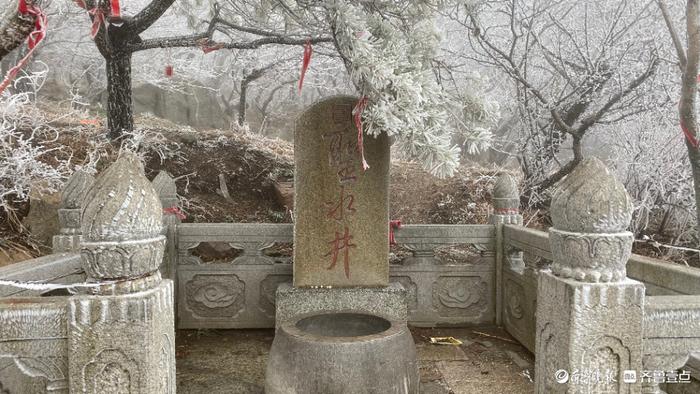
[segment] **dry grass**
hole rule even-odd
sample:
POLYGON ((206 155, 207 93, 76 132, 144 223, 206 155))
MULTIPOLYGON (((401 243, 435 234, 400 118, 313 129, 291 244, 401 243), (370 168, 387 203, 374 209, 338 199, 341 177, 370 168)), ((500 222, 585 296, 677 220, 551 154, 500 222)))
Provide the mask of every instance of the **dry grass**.
MULTIPOLYGON (((240 131, 196 130, 151 116, 140 116, 136 118, 137 128, 141 130, 139 151, 145 158, 147 176, 151 179, 161 170, 166 170, 175 178, 188 222, 291 222, 291 216, 277 199, 274 189, 274 182, 293 180, 293 144, 279 139, 272 139, 240 131), (219 179, 222 173, 231 199, 221 196, 219 179)), ((391 219, 400 219, 404 223, 447 223, 452 224, 485 223, 489 213, 490 190, 498 172, 475 167, 462 167, 456 177, 443 180, 432 177, 414 163, 394 160, 391 172, 391 219)), ((50 125, 59 131, 57 140, 40 142, 47 146, 61 148, 41 159, 54 166, 63 161, 70 161, 71 167, 89 166, 100 172, 117 157, 120 146, 109 142, 104 136, 104 125, 101 120, 84 113, 71 113, 58 117, 59 110, 46 116, 57 120, 50 125)), ((32 244, 30 237, 16 225, 10 226, 7 219, 0 218, 0 238, 36 255, 43 253, 32 244)), ((28 212, 27 205, 16 211, 19 221, 28 212)))

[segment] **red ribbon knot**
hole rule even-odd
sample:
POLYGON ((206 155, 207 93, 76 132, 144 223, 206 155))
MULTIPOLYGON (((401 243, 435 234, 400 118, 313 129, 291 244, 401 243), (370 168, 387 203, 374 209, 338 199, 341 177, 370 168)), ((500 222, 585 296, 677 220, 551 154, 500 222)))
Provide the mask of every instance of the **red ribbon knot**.
POLYGON ((178 206, 172 206, 174 207, 165 208, 163 209, 163 213, 176 215, 180 220, 184 220, 186 219, 186 215, 182 212, 178 206))
POLYGON ((401 220, 390 220, 389 225, 389 241, 390 245, 395 245, 397 244, 395 240, 395 229, 397 230, 401 228, 402 225, 401 220))

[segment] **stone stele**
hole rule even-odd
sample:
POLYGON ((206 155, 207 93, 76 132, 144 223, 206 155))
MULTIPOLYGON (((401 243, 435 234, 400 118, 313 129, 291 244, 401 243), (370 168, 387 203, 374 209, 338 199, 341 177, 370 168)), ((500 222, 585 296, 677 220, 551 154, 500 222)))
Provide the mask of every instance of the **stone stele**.
POLYGON ((379 287, 387 285, 389 269, 388 258, 389 251, 388 232, 388 193, 390 158, 389 138, 384 134, 378 137, 364 136, 364 155, 370 167, 364 172, 358 148, 358 134, 353 119, 352 112, 358 98, 344 96, 326 99, 314 105, 300 116, 296 123, 295 136, 295 182, 294 285, 298 287, 330 286, 335 287, 379 287))

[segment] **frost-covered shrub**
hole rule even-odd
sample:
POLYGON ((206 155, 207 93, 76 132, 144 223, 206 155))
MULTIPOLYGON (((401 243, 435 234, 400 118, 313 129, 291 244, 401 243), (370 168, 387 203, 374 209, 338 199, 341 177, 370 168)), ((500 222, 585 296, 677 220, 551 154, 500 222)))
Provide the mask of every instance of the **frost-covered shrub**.
MULTIPOLYGON (((59 191, 70 172, 68 163, 60 161, 50 165, 45 159, 60 148, 49 147, 41 142, 56 140, 58 136, 57 131, 47 125, 47 121, 43 113, 37 109, 32 101, 35 92, 28 92, 11 94, 6 91, 0 97, 0 211, 11 213, 16 203, 27 200, 29 191, 33 189, 41 193, 49 193, 59 191)), ((40 86, 43 81, 44 73, 36 73, 29 77, 29 86, 40 86)))

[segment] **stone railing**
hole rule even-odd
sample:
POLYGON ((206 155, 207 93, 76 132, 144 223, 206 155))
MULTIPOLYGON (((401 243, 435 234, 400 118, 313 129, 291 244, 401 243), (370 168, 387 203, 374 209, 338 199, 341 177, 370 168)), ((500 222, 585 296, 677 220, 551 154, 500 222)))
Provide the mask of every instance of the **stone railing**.
POLYGON ((131 393, 136 394, 175 393, 175 371, 173 285, 170 280, 162 280, 160 271, 166 237, 162 235, 162 208, 155 190, 144 176, 139 160, 130 154, 124 154, 98 178, 85 193, 74 192, 81 187, 92 184, 92 179, 82 174, 76 175, 69 182, 60 213, 62 232, 53 239, 57 251, 73 251, 69 253, 58 253, 5 267, 0 270, 0 350, 0 393, 131 393))
MULTIPOLYGON (((274 327, 275 291, 279 283, 290 283, 292 279, 291 256, 271 257, 264 252, 277 244, 292 244, 294 227, 290 224, 179 224, 177 230, 178 328, 251 328, 274 327), (192 253, 192 249, 205 242, 226 244, 241 251, 238 257, 226 262, 206 263, 192 253)), ((408 225, 396 231, 396 243, 410 251, 410 255, 390 266, 390 276, 392 281, 401 283, 409 292, 409 321, 416 326, 460 325, 494 323, 496 308, 493 295, 496 289, 495 260, 495 228, 491 225, 408 225), (472 255, 468 262, 443 261, 435 252, 441 248, 456 245, 469 248, 472 255)))
MULTIPOLYGON (((62 284, 79 283, 85 281, 85 273, 81 263, 80 255, 77 253, 57 253, 17 263, 0 268, 0 279, 9 281, 20 282, 35 282, 55 284, 62 284)), ((0 297, 33 296, 44 296, 53 295, 59 293, 46 290, 32 290, 9 286, 0 285, 0 297)))
MULTIPOLYGON (((503 264, 503 325, 511 334, 536 355, 536 392, 625 392, 663 393, 659 382, 678 368, 692 369, 699 362, 692 354, 700 349, 700 270, 630 254, 632 235, 623 231, 629 223, 631 208, 627 194, 601 163, 590 159, 580 166, 555 193, 552 204, 552 215, 555 226, 547 233, 509 224, 502 225, 502 251, 511 256, 523 255, 523 263, 503 264), (588 381, 556 383, 554 370, 564 370, 582 377, 588 376, 588 381), (590 372, 609 372, 614 381, 591 381, 590 372), (638 375, 635 382, 623 383, 623 370, 634 370, 638 375)), ((668 384, 665 389, 671 393, 680 386, 668 384)))
MULTIPOLYGON (((697 345, 692 344, 699 335, 698 326, 686 319, 696 313, 697 304, 700 300, 700 269, 687 267, 639 255, 632 254, 627 263, 627 273, 628 277, 643 283, 646 291, 645 321, 648 332, 658 331, 657 344, 650 341, 644 345, 648 348, 661 350, 664 342, 680 342, 681 349, 678 356, 668 355, 671 359, 677 356, 681 361, 670 362, 677 367, 683 364, 683 358, 689 359, 683 369, 689 371, 693 377, 692 386, 667 384, 666 390, 670 393, 675 393, 676 388, 681 393, 700 389, 700 383, 696 381, 700 376, 700 353, 687 353, 693 349, 698 349, 697 345), (675 313, 678 326, 674 329, 668 329, 669 323, 666 319, 657 320, 660 315, 669 318, 675 313), (690 344, 684 341, 683 337, 688 337, 690 344)), ((506 330, 531 351, 535 353, 537 289, 537 274, 540 269, 547 269, 552 260, 548 233, 513 225, 506 225, 503 230, 505 247, 525 253, 525 260, 537 262, 523 272, 510 269, 504 271, 504 291, 506 299, 503 321, 506 330)))
MULTIPOLYGON (((526 263, 526 269, 522 272, 507 268, 504 274, 505 280, 506 305, 504 323, 508 330, 513 335, 530 350, 534 351, 535 332, 534 328, 537 285, 537 271, 548 268, 552 259, 552 255, 549 244, 549 234, 545 232, 514 225, 505 225, 503 230, 505 247, 524 253, 526 262, 537 262, 530 265, 526 263)), ((681 295, 700 295, 700 269, 676 265, 672 263, 635 254, 628 259, 627 272, 628 277, 644 283, 647 295, 652 296, 681 295)))
MULTIPOLYGON (((67 336, 65 330, 55 324, 64 321, 67 297, 47 297, 58 292, 46 290, 32 290, 9 286, 0 286, 0 355, 0 393, 68 393, 67 369, 61 360, 67 360, 65 349, 67 345, 67 336), (21 313, 33 317, 13 324, 6 323, 17 319, 15 315, 21 313), (10 335, 14 337, 14 341, 2 340, 10 335), (13 336, 9 330, 18 331, 13 336), (47 323, 54 323, 51 327, 47 323), (22 355, 21 359, 15 356, 22 355)), ((18 263, 0 268, 0 279, 19 283, 34 282, 57 284, 84 282, 85 274, 81 264, 80 254, 74 253, 59 253, 18 263)))
MULTIPOLYGON (((82 173, 71 178, 61 214, 62 229, 53 242, 58 253, 0 269, 0 279, 20 283, 35 282, 56 284, 89 283, 89 288, 46 290, 0 285, 0 391, 31 393, 103 392, 93 382, 137 385, 128 392, 173 392, 173 300, 177 300, 178 328, 245 328, 274 327, 275 292, 279 284, 291 282, 293 267, 290 254, 268 252, 293 241, 292 224, 181 224, 174 181, 167 173, 160 173, 149 186, 133 159, 124 159, 97 182, 82 173), (151 215, 124 216, 115 211, 119 194, 143 188, 151 215), (203 243, 225 243, 239 253, 229 261, 205 262, 192 251, 203 243), (110 365, 120 367, 99 378, 94 374, 110 365), (121 340, 127 337, 142 338, 143 342, 121 340), (158 361, 146 354, 160 354, 158 361), (121 171, 132 176, 114 176, 121 171), (115 224, 113 217, 125 218, 115 224)), ((626 232, 596 233, 589 229, 581 235, 554 227, 557 237, 570 233, 573 240, 594 239, 582 256, 580 248, 569 251, 565 260, 554 252, 551 234, 522 227, 517 186, 513 178, 504 174, 496 183, 489 225, 405 225, 395 230, 396 254, 391 256, 390 281, 401 283, 409 295, 409 322, 416 326, 500 324, 540 359, 559 348, 541 347, 545 337, 609 338, 589 346, 601 362, 582 366, 555 353, 559 368, 622 367, 605 363, 611 353, 632 361, 624 368, 666 371, 684 366, 691 351, 700 350, 700 271, 633 254, 620 265, 615 254, 586 270, 567 269, 567 263, 594 260, 626 232), (572 314, 556 320, 551 315, 568 309, 591 312, 602 305, 611 310, 594 318, 597 327, 613 327, 621 324, 604 323, 620 307, 610 301, 631 303, 624 308, 631 330, 638 329, 639 342, 628 343, 612 335, 589 332, 590 324, 580 324, 572 314), (564 303, 554 283, 588 295, 580 299, 586 307, 564 303), (595 271, 609 263, 625 267, 628 279, 607 277, 595 271), (538 311, 538 293, 545 292, 549 307, 538 311)), ((558 392, 568 387, 538 380, 538 392, 558 392)), ((548 376, 552 365, 538 363, 539 376, 548 376)), ((645 384, 645 392, 660 393, 659 385, 645 384)), ((601 189, 613 187, 609 178, 603 178, 601 189)), ((684 368, 700 364, 694 356, 684 368)), ((617 187, 615 197, 625 200, 617 187)), ((599 202, 605 211, 605 196, 599 202)), ((641 386, 629 386, 632 393, 641 386)))

